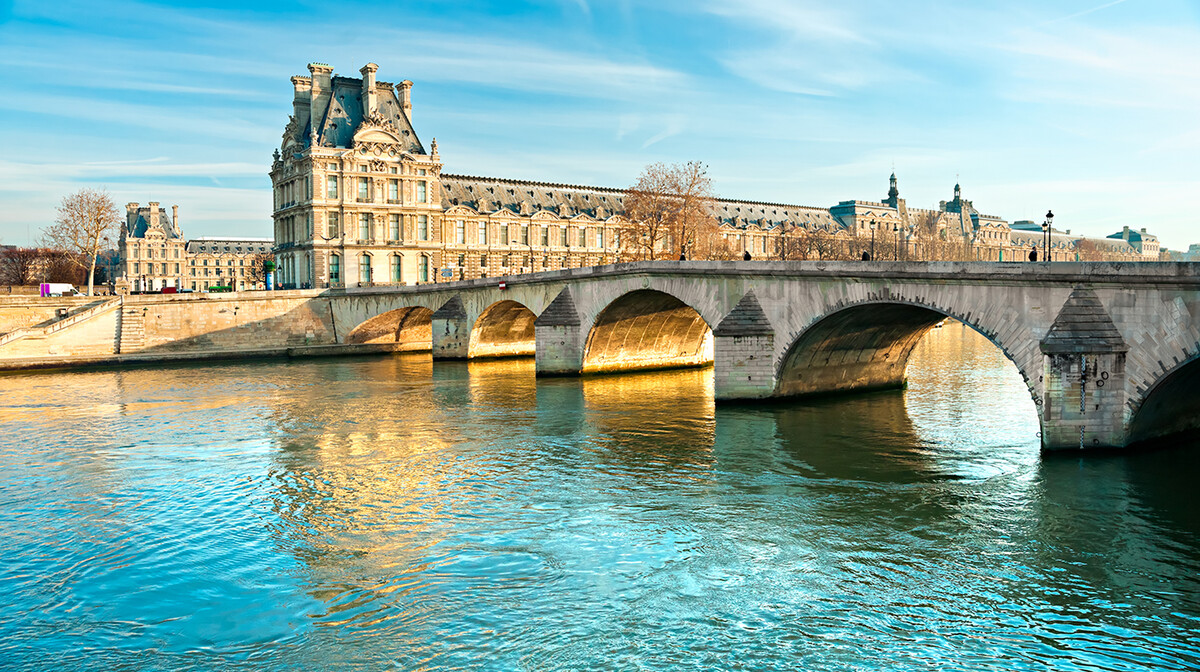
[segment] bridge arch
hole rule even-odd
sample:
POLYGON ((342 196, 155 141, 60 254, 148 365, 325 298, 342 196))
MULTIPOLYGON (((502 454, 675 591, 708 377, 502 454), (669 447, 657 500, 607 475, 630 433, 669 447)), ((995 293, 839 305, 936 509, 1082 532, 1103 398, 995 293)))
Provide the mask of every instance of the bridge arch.
POLYGON ((1128 444, 1141 443, 1176 436, 1200 435, 1200 353, 1193 355, 1157 379, 1145 392, 1136 406, 1128 426, 1128 444))
POLYGON ((800 332, 783 353, 776 369, 776 396, 791 396, 895 388, 904 386, 906 366, 913 351, 922 338, 941 321, 949 317, 964 323, 989 340, 1014 364, 1024 380, 1035 405, 1041 406, 1039 394, 1030 382, 1039 379, 1031 375, 1030 364, 1018 361, 1007 347, 985 329, 964 315, 903 299, 868 301, 838 306, 821 316, 800 332))
POLYGON ((606 305, 595 317, 584 344, 582 373, 613 372, 627 370, 669 368, 706 365, 713 363, 713 338, 710 326, 697 310, 672 294, 653 289, 638 289, 621 295, 606 305))
POLYGON ((400 351, 424 351, 432 349, 432 333, 431 328, 433 311, 423 306, 409 306, 387 311, 366 320, 358 325, 347 334, 345 342, 351 344, 378 343, 396 343, 400 351))
POLYGON ((468 358, 535 356, 535 338, 534 323, 537 317, 530 309, 520 302, 512 300, 502 300, 489 305, 473 323, 468 349, 468 358))

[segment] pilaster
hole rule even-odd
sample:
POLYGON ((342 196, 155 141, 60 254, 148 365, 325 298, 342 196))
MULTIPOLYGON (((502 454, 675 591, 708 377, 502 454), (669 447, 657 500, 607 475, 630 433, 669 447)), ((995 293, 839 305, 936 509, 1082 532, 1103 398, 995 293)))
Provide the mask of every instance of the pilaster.
POLYGON ((581 374, 584 350, 584 336, 579 315, 569 288, 564 287, 556 297, 535 321, 535 368, 537 376, 572 376, 581 374))
POLYGON ((770 397, 774 394, 776 383, 775 369, 773 360, 775 332, 756 297, 754 291, 750 289, 713 332, 714 342, 714 390, 716 400, 758 399, 770 397))
POLYGON ((460 295, 456 294, 435 312, 432 317, 432 354, 434 359, 467 359, 472 325, 464 308, 460 295))

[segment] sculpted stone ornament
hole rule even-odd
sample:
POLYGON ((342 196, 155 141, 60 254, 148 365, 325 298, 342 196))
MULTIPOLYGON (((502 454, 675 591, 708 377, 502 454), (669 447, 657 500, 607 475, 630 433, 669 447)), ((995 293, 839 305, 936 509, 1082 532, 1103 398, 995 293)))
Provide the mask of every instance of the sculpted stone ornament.
POLYGON ((375 127, 389 132, 393 134, 399 135, 399 131, 392 122, 383 116, 378 110, 365 116, 360 126, 360 130, 364 127, 375 127))
POLYGON ((289 139, 293 137, 298 129, 298 121, 294 115, 289 115, 289 120, 283 133, 282 138, 285 142, 289 139))
POLYGON ((431 156, 435 157, 438 156, 438 144, 436 138, 433 138, 431 142, 431 156))

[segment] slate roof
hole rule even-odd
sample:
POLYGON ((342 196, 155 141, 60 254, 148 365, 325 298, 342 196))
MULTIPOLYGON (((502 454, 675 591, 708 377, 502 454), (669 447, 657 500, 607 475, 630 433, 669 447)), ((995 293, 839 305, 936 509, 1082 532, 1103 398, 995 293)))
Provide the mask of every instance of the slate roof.
MULTIPOLYGON (((315 124, 317 131, 316 140, 317 146, 347 148, 351 146, 354 134, 364 119, 361 78, 333 76, 331 80, 331 93, 318 95, 310 103, 309 119, 298 119, 293 136, 302 147, 309 147, 311 143, 311 130, 315 124)), ((377 82, 377 110, 382 119, 394 127, 402 141, 404 151, 424 155, 426 151, 420 141, 410 120, 401 107, 398 97, 390 84, 377 82)))
POLYGON ((196 254, 270 254, 274 243, 273 239, 249 238, 203 238, 187 241, 186 250, 189 255, 196 254))
POLYGON ((135 211, 127 212, 126 231, 126 238, 144 238, 149 230, 157 226, 165 235, 166 239, 175 239, 183 237, 181 232, 177 232, 173 226, 169 210, 159 209, 156 222, 152 216, 150 208, 139 208, 135 211))
MULTIPOLYGON (((493 213, 505 210, 515 215, 529 215, 542 210, 566 219, 582 215, 601 220, 616 215, 624 215, 624 189, 442 173, 442 204, 444 208, 462 205, 483 213, 493 213)), ((715 214, 720 224, 738 229, 754 225, 770 229, 787 222, 789 226, 835 230, 843 226, 826 209, 807 206, 726 199, 716 199, 715 214)))

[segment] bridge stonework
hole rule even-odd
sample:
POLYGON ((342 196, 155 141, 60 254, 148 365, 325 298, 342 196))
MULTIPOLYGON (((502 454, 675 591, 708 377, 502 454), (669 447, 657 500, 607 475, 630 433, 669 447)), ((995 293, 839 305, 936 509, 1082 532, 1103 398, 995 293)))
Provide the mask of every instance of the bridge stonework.
MULTIPOLYGON (((130 358, 195 351, 198 356, 230 356, 230 350, 288 346, 329 350, 375 347, 393 351, 430 349, 435 360, 534 354, 538 375, 581 375, 712 363, 716 399, 734 401, 902 387, 908 358, 923 335, 946 316, 961 320, 988 338, 1016 365, 1038 409, 1045 449, 1121 446, 1200 430, 1200 264, 1173 263, 739 262, 640 262, 508 277, 503 288, 496 277, 431 285, 246 293, 222 296, 127 297, 121 308, 143 314, 144 346, 130 358)), ((87 321, 46 337, 68 354, 73 333, 86 333, 87 321)), ((26 353, 37 344, 24 336, 12 343, 0 343, 0 367, 10 351, 26 353)), ((79 343, 79 348, 113 348, 112 330, 92 328, 110 343, 79 343)))

